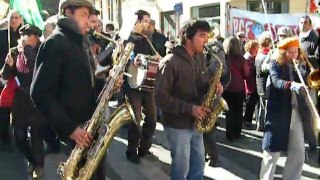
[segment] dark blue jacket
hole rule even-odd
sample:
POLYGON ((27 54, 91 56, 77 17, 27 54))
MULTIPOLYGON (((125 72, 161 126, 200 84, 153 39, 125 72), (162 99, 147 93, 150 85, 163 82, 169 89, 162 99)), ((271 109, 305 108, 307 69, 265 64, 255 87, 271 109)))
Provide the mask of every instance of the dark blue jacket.
MULTIPOLYGON (((288 65, 281 65, 273 60, 269 71, 270 73, 271 82, 267 109, 267 115, 266 120, 265 131, 262 144, 262 149, 267 151, 272 152, 286 151, 288 144, 292 110, 291 99, 291 93, 290 87, 291 83, 290 74, 290 70, 289 66, 293 66, 292 64, 288 65)), ((297 100, 303 126, 305 136, 311 146, 314 146, 316 142, 312 129, 311 113, 308 108, 306 102, 305 97, 301 96, 297 94, 297 100)), ((294 82, 300 82, 296 72, 294 72, 294 82)), ((308 71, 303 70, 305 71, 304 76, 308 75, 308 71)), ((304 69, 301 65, 299 69, 304 69)))

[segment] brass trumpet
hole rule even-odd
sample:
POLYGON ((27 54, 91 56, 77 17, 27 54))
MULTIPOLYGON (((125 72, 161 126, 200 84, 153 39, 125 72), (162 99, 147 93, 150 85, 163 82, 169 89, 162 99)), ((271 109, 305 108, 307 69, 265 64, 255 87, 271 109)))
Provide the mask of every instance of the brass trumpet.
POLYGON ((307 83, 309 87, 313 89, 318 90, 320 89, 320 71, 319 69, 315 69, 307 58, 306 57, 306 61, 310 69, 310 73, 307 78, 307 83))
POLYGON ((117 65, 118 64, 117 60, 121 52, 123 52, 124 48, 124 44, 123 41, 118 41, 104 35, 95 31, 90 31, 89 33, 93 36, 99 39, 100 39, 110 42, 110 43, 115 45, 116 47, 113 52, 112 55, 113 65, 117 65))
POLYGON ((319 90, 320 88, 320 71, 319 69, 315 69, 303 52, 301 52, 302 56, 302 57, 306 62, 306 63, 309 67, 310 68, 310 72, 307 78, 307 85, 312 89, 319 90))

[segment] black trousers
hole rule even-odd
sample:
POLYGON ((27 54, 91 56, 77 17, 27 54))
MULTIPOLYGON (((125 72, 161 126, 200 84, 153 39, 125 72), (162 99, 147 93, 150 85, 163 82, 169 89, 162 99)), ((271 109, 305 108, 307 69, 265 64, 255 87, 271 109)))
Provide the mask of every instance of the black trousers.
MULTIPOLYGON (((246 108, 244 118, 245 121, 249 123, 253 123, 252 122, 253 115, 255 111, 255 108, 257 104, 259 101, 259 96, 256 90, 255 92, 248 94, 247 95, 246 108)), ((257 117, 256 118, 257 120, 257 117)))
POLYGON ((229 111, 226 114, 226 136, 228 140, 231 140, 236 139, 241 137, 241 133, 243 120, 243 106, 244 96, 245 98, 244 92, 229 92, 225 91, 223 95, 223 96, 227 103, 229 107, 229 111))
POLYGON ((2 107, 1 109, 0 107, 0 139, 3 145, 4 144, 9 144, 11 140, 10 131, 9 132, 10 122, 10 118, 11 108, 6 108, 2 107))
POLYGON ((36 167, 37 166, 44 167, 44 146, 43 142, 44 126, 45 119, 34 107, 31 101, 30 96, 20 90, 16 90, 12 111, 13 124, 14 132, 14 138, 16 145, 20 151, 24 154, 28 161, 36 167), (31 138, 29 142, 28 135, 28 130, 29 126, 31 128, 30 135, 31 133, 31 138))
POLYGON ((136 154, 138 147, 140 152, 147 152, 151 146, 153 137, 155 130, 157 117, 156 116, 156 109, 155 105, 154 92, 141 91, 137 90, 132 90, 128 92, 129 100, 131 104, 134 111, 135 117, 138 125, 133 122, 129 124, 128 135, 128 147, 127 152, 136 154), (145 115, 144 123, 141 131, 140 124, 142 117, 142 107, 145 115))
POLYGON ((44 128, 44 139, 48 147, 47 147, 49 151, 58 152, 60 151, 60 141, 59 141, 57 133, 55 132, 51 126, 47 125, 44 128))
POLYGON ((208 159, 210 160, 210 164, 214 165, 215 164, 217 163, 218 157, 218 153, 217 149, 216 142, 213 135, 213 131, 217 129, 214 127, 211 131, 203 134, 204 143, 205 147, 205 154, 208 155, 208 159))

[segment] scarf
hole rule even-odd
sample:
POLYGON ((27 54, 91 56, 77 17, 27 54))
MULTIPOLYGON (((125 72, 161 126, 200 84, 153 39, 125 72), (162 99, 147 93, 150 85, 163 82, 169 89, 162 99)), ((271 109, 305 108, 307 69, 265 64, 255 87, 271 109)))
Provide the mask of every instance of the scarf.
POLYGON ((18 72, 20 73, 24 73, 25 74, 30 72, 30 70, 27 66, 26 63, 27 65, 27 61, 22 49, 21 50, 20 48, 19 53, 17 57, 16 67, 18 72))

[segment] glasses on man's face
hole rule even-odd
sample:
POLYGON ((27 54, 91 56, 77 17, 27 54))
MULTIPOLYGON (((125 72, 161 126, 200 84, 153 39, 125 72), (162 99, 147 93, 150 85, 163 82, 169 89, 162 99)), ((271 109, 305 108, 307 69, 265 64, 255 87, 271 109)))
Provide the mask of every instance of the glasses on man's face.
POLYGON ((246 38, 243 36, 239 36, 240 39, 246 38))
POLYGON ((279 35, 279 37, 284 38, 288 37, 285 35, 279 35))

